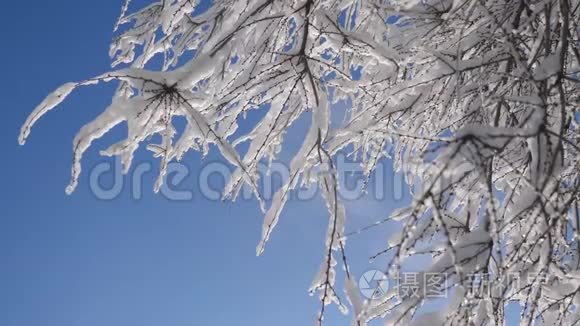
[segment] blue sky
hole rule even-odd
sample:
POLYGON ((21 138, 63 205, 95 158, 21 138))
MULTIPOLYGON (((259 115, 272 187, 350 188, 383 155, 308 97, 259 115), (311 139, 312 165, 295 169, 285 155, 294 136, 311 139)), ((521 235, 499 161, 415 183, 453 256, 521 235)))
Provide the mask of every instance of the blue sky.
MULTIPOLYGON (((2 188, 0 222, 0 325, 6 326, 199 325, 311 325, 320 306, 316 298, 308 296, 307 290, 323 258, 323 238, 328 217, 320 200, 289 203, 264 255, 255 258, 255 247, 260 235, 262 216, 255 201, 225 203, 206 200, 196 191, 191 202, 173 202, 152 193, 153 174, 146 175, 142 200, 131 199, 128 188, 114 201, 101 201, 90 193, 87 171, 96 164, 109 161, 98 156, 98 151, 117 139, 123 131, 117 130, 96 143, 83 160, 85 169, 76 192, 68 197, 64 191, 69 179, 73 137, 81 126, 96 116, 110 101, 112 85, 86 88, 75 93, 62 105, 39 121, 25 147, 18 146, 17 141, 20 126, 33 108, 51 91, 64 82, 83 79, 109 70, 108 46, 121 1, 60 0, 47 2, 9 1, 4 6, 5 16, 0 20, 3 44, 0 56, 4 64, 0 81, 2 115, 0 133, 3 162, 1 172, 2 188)), ((392 208, 401 204, 363 200, 349 204, 349 229, 355 229, 387 215, 392 208)), ((371 241, 372 231, 365 241, 354 240, 349 243, 357 276, 372 267, 365 260, 380 243, 371 241)), ((190 155, 185 159, 191 170, 196 171, 209 162, 222 159, 214 153, 202 161, 198 155, 190 155)), ((347 324, 333 306, 328 311, 328 325, 347 324)), ((154 161, 143 150, 137 156, 138 161, 154 161)))

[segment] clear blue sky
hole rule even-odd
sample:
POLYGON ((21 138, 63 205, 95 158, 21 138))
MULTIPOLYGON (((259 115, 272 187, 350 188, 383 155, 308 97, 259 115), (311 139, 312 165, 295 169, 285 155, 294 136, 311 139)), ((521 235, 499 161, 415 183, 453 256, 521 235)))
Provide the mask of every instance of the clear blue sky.
MULTIPOLYGON (((28 326, 225 325, 311 325, 320 306, 316 298, 308 296, 307 290, 323 258, 323 242, 327 216, 321 201, 293 202, 288 205, 263 257, 255 257, 255 249, 260 233, 262 217, 255 202, 226 203, 204 200, 197 190, 191 202, 171 202, 152 193, 153 173, 146 176, 143 200, 131 200, 127 188, 116 201, 100 201, 90 193, 87 173, 83 173, 78 190, 71 196, 66 196, 64 190, 69 179, 73 136, 81 126, 92 119, 110 102, 111 86, 86 88, 74 94, 62 105, 38 122, 26 146, 17 146, 18 131, 26 117, 45 95, 63 82, 83 79, 109 70, 108 48, 114 22, 119 13, 120 1, 59 0, 55 1, 9 1, 3 7, 4 17, 0 20, 3 46, 0 54, 3 65, 0 86, 2 168, 1 172, 2 188, 0 222, 0 326, 28 326)), ((350 229, 365 225, 387 214, 394 205, 364 201, 349 204, 350 229)), ((348 245, 358 258, 352 261, 358 275, 371 267, 364 259, 380 246, 354 240, 348 245)), ((90 166, 107 160, 98 156, 98 151, 117 139, 121 129, 95 143, 83 160, 86 172, 90 166)), ((212 153, 203 163, 196 154, 185 158, 192 171, 219 157, 212 153)), ((333 307, 328 310, 328 325, 346 324, 333 307)), ((153 160, 141 150, 137 160, 153 160)))

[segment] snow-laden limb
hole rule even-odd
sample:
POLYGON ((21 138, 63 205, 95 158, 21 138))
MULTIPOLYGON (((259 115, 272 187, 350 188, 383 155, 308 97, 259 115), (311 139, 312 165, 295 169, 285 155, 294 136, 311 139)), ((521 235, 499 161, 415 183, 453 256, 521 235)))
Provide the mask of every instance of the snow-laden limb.
POLYGON ((32 126, 45 114, 49 111, 53 109, 63 101, 67 98, 66 97, 80 84, 74 83, 66 83, 54 91, 43 100, 33 111, 28 117, 21 129, 21 132, 19 138, 19 144, 24 145, 30 133, 32 126))
POLYGON ((388 323, 418 325, 505 325, 504 307, 512 300, 521 303, 520 324, 569 325, 577 324, 580 302, 580 222, 578 203, 580 192, 579 86, 580 72, 579 0, 404 0, 214 0, 208 9, 205 0, 155 1, 136 11, 128 0, 123 5, 110 51, 113 65, 121 68, 84 81, 64 84, 39 104, 22 127, 19 143, 24 144, 34 124, 80 86, 116 81, 119 85, 108 108, 81 129, 74 139, 72 177, 66 192, 73 192, 80 176, 82 155, 93 143, 118 124, 127 124, 127 138, 101 151, 101 155, 121 157, 125 171, 130 168, 134 152, 154 135, 161 135, 161 143, 145 144, 161 164, 156 190, 162 185, 168 164, 192 150, 206 154, 212 144, 235 169, 224 190, 223 198, 235 200, 244 185, 250 185, 264 212, 262 235, 256 250, 261 255, 295 186, 320 186, 330 215, 321 268, 310 289, 321 299, 320 324, 328 303, 336 303, 344 311, 349 303, 354 325, 363 325, 370 320, 384 317, 388 323), (423 316, 420 308, 430 297, 398 297, 393 289, 382 301, 362 301, 355 280, 347 265, 345 233, 362 238, 362 233, 344 232, 346 212, 340 199, 334 159, 341 152, 357 158, 368 178, 382 158, 392 159, 396 170, 404 175, 413 195, 412 205, 396 210, 388 220, 400 223, 402 227, 373 258, 384 259, 391 277, 401 270, 412 256, 425 256, 430 263, 421 272, 448 272, 452 296, 441 311, 423 316), (290 165, 290 174, 267 207, 256 186, 260 162, 272 162, 284 148, 289 128, 301 117, 308 115, 311 122, 290 165), (480 296, 468 284, 470 274, 489 274, 489 291, 480 296), (251 110, 263 112, 250 130, 238 126, 251 110), (173 120, 182 116, 187 122, 184 132, 178 133, 173 120), (336 285, 341 264, 346 285, 336 285), (161 69, 154 69, 153 58, 162 57, 161 69))

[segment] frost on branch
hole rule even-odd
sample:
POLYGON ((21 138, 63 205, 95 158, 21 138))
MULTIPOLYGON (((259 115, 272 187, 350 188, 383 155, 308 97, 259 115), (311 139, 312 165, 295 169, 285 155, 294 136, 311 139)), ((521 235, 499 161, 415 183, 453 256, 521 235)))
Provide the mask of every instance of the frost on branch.
POLYGON ((292 190, 298 185, 319 185, 328 209, 329 220, 321 267, 310 290, 322 300, 318 324, 322 324, 327 304, 336 303, 344 313, 349 304, 354 326, 382 317, 389 324, 504 325, 506 304, 511 301, 520 302, 520 324, 571 325, 579 322, 580 286, 579 135, 579 0, 467 0, 463 1, 407 0, 213 0, 210 6, 197 0, 158 1, 136 11, 127 0, 115 29, 118 33, 109 50, 116 70, 86 80, 61 86, 34 110, 21 129, 20 144, 25 142, 34 123, 64 100, 76 88, 102 82, 119 83, 110 105, 94 120, 82 128, 74 139, 72 177, 66 192, 73 192, 80 176, 82 155, 92 143, 118 124, 127 124, 127 138, 100 152, 104 155, 121 157, 125 170, 129 169, 135 150, 158 134, 162 142, 144 145, 161 161, 156 190, 162 185, 168 163, 193 150, 206 154, 212 144, 235 169, 224 190, 224 198, 234 200, 244 185, 251 187, 265 214, 258 254, 262 254, 292 190), (356 290, 356 280, 347 265, 344 204, 340 199, 334 158, 340 152, 357 158, 368 176, 382 159, 390 157, 411 188, 414 203, 393 213, 390 219, 401 223, 401 229, 374 257, 385 260, 388 273, 394 277, 413 256, 425 256, 430 263, 423 272, 448 273, 450 296, 446 309, 424 315, 419 308, 430 298, 387 295, 383 300, 364 302, 356 290), (290 177, 278 190, 268 207, 257 188, 259 162, 271 162, 283 149, 288 128, 301 116, 308 116, 311 122, 300 149, 290 162, 290 177), (467 282, 472 274, 486 274, 490 277, 489 292, 475 294, 467 282), (245 134, 237 127, 249 111, 261 111, 261 118, 245 134), (185 131, 178 133, 173 123, 178 116, 187 120, 185 131), (344 274, 345 286, 336 284, 339 264, 344 274), (339 100, 351 104, 346 110, 340 109, 339 100))

